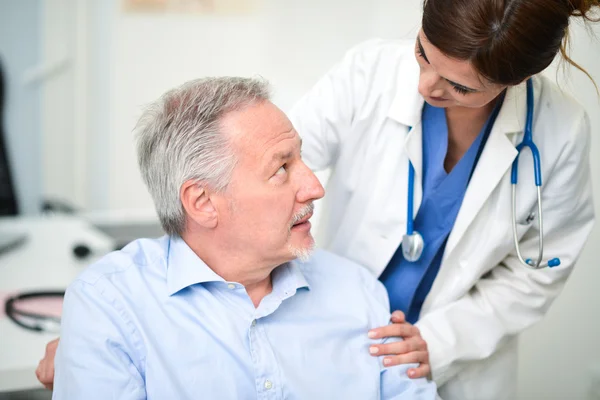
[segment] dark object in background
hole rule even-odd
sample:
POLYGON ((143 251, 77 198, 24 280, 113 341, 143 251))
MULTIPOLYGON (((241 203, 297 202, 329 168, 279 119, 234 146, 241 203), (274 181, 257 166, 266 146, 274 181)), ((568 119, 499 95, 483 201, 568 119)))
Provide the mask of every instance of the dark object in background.
POLYGON ((2 64, 0 59, 0 216, 9 216, 18 214, 18 208, 14 185, 12 180, 11 171, 9 165, 8 155, 6 143, 6 134, 4 128, 4 118, 5 100, 6 96, 5 91, 5 79, 2 64))

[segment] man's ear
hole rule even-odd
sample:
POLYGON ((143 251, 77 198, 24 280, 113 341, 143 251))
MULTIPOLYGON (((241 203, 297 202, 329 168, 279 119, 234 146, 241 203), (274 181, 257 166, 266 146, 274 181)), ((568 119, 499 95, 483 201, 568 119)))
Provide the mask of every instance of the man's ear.
POLYGON ((217 227, 218 218, 217 211, 210 197, 211 191, 203 184, 196 181, 190 180, 182 184, 180 191, 180 199, 188 217, 202 227, 211 229, 217 227))

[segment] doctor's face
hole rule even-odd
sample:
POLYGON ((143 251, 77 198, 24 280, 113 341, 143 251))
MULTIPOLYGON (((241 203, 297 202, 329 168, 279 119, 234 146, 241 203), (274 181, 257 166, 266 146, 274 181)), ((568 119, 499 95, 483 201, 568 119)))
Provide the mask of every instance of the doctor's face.
POLYGON ((415 54, 420 67, 419 92, 424 98, 426 102, 434 106, 443 108, 454 107, 480 108, 487 105, 499 95, 507 87, 489 82, 477 72, 469 61, 459 60, 447 57, 428 41, 422 30, 418 34, 415 46, 415 54))
POLYGON ((238 161, 225 194, 219 215, 219 226, 226 233, 228 246, 253 260, 279 265, 292 259, 307 256, 314 244, 309 220, 313 212, 313 201, 323 197, 324 189, 314 174, 301 159, 301 139, 285 114, 270 102, 264 102, 227 114, 222 121, 223 130, 231 133, 231 144, 238 161))

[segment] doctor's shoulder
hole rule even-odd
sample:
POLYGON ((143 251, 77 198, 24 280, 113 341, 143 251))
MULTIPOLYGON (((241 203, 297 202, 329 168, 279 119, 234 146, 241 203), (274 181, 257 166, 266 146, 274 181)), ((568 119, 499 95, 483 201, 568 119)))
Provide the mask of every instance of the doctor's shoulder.
POLYGON ((371 80, 382 77, 386 78, 394 75, 398 69, 398 66, 406 62, 415 63, 415 57, 414 53, 415 41, 406 39, 390 39, 374 38, 359 43, 347 50, 338 66, 342 69, 351 69, 350 76, 365 77, 362 79, 371 80), (362 72, 365 75, 357 75, 362 72))
POLYGON ((550 147, 558 149, 563 147, 574 141, 580 141, 589 142, 591 133, 588 116, 584 106, 562 88, 546 76, 539 74, 536 78, 539 82, 540 98, 537 104, 538 110, 533 131, 536 138, 534 139, 544 147, 544 141, 550 147))
POLYGON ((412 55, 414 58, 414 49, 415 43, 413 40, 403 39, 394 39, 374 38, 359 43, 347 50, 345 54, 345 58, 349 57, 353 57, 358 59, 362 59, 371 63, 382 61, 394 62, 412 55))

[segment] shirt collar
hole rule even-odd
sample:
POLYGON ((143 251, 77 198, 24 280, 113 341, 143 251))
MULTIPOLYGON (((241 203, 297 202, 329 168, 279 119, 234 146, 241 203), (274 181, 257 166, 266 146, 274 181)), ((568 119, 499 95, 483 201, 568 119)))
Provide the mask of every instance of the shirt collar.
POLYGON ((284 301, 292 297, 302 288, 310 289, 309 285, 305 278, 301 267, 297 261, 292 261, 276 268, 272 273, 272 292, 262 299, 258 308, 256 309, 254 318, 260 318, 265 317, 275 312, 284 301))
POLYGON ((167 254, 167 287, 170 296, 185 288, 194 284, 210 282, 224 282, 225 280, 217 274, 204 263, 196 253, 194 253, 184 240, 179 237, 172 236, 169 240, 167 254))
MULTIPOLYGON (((173 236, 169 238, 167 253, 167 287, 170 296, 187 287, 197 283, 216 282, 225 282, 225 280, 217 274, 200 259, 187 244, 184 240, 179 237, 173 236)), ((274 270, 272 274, 273 284, 273 290, 291 293, 301 288, 311 288, 305 278, 298 260, 293 261, 282 265, 274 270)))
MULTIPOLYGON (((389 117, 407 126, 415 126, 421 120, 421 116, 424 100, 418 91, 418 86, 420 71, 418 63, 415 57, 409 56, 403 60, 399 67, 396 82, 396 93, 388 112, 389 117)), ((494 131, 507 134, 520 132, 524 129, 527 110, 526 105, 526 83, 525 81, 518 85, 509 87, 494 126, 494 131)), ((538 92, 539 83, 534 78, 534 92, 538 92)))
MULTIPOLYGON (((526 96, 527 96, 526 81, 525 81, 515 86, 511 86, 507 89, 505 97, 494 126, 494 130, 507 134, 522 132, 524 129, 527 111, 526 96)), ((536 84, 536 79, 534 79, 534 91, 536 84)))
POLYGON ((273 289, 279 291, 279 287, 283 288, 284 291, 295 291, 301 288, 311 289, 302 271, 301 262, 297 260, 295 260, 280 266, 273 271, 272 276, 273 289))

